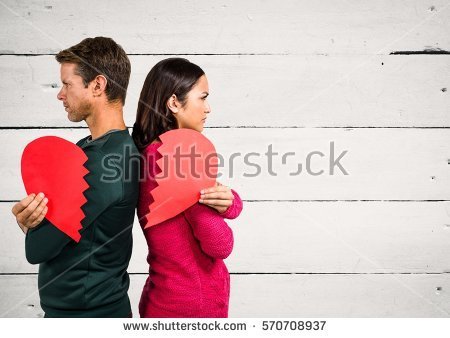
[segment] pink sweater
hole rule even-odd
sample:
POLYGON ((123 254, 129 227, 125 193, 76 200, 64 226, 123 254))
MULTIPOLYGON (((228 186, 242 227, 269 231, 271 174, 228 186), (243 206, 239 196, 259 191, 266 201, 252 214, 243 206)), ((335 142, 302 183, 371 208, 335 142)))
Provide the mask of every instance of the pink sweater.
POLYGON ((238 194, 233 190, 234 197, 233 204, 222 214, 207 206, 197 203, 183 212, 172 218, 154 226, 144 229, 145 216, 149 210, 149 205, 153 200, 149 192, 158 185, 153 178, 159 171, 155 161, 161 157, 157 150, 161 143, 150 144, 143 152, 145 160, 142 168, 149 178, 140 184, 140 195, 137 213, 148 245, 149 276, 143 289, 139 306, 140 317, 228 317, 228 310, 230 287, 230 280, 228 271, 223 261, 231 253, 233 246, 233 233, 223 218, 233 219, 237 217, 242 209, 242 202, 238 194))

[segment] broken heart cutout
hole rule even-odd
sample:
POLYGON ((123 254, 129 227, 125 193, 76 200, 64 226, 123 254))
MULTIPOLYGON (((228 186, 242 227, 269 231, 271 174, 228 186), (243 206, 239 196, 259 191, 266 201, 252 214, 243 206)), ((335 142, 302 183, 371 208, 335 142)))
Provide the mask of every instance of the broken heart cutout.
POLYGON ((156 162, 161 171, 155 177, 156 183, 159 185, 150 192, 153 198, 153 202, 149 206, 150 210, 146 217, 147 222, 144 228, 155 225, 173 217, 182 212, 199 201, 201 190, 215 185, 218 169, 218 158, 214 146, 207 138, 197 131, 189 129, 174 129, 163 134, 159 137, 162 143, 157 150, 161 156, 156 162))
POLYGON ((43 192, 48 199, 48 211, 45 217, 56 227, 78 243, 81 237, 79 232, 82 228, 81 220, 86 216, 80 207, 87 202, 83 193, 89 186, 83 178, 89 171, 83 166, 88 158, 80 147, 62 138, 51 136, 45 136, 30 142, 25 148, 22 155, 21 164, 22 177, 27 194, 43 192))

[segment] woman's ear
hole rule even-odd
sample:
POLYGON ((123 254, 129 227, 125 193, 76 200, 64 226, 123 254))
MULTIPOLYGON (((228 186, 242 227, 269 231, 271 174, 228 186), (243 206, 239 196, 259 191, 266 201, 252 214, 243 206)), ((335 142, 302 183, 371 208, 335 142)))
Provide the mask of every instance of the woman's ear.
POLYGON ((175 114, 179 112, 180 105, 181 106, 175 94, 171 94, 173 95, 168 99, 167 103, 167 107, 173 112, 171 113, 175 114))
POLYGON ((105 92, 107 84, 107 80, 105 76, 101 75, 97 75, 92 82, 93 84, 93 95, 97 97, 102 95, 103 92, 105 92))

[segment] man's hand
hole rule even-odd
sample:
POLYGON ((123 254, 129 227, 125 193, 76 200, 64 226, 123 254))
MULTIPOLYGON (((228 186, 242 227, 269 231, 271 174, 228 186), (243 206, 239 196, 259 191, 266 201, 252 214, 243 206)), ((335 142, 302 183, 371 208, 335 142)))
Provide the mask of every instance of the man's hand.
POLYGON ((234 196, 229 187, 223 185, 218 182, 217 181, 215 186, 210 188, 204 189, 201 192, 201 196, 199 202, 215 209, 220 213, 224 213, 233 202, 234 196))
POLYGON ((48 200, 43 193, 39 193, 38 195, 32 194, 29 195, 13 206, 12 212, 16 218, 18 224, 25 234, 29 228, 33 228, 37 226, 44 218, 48 210, 47 204, 48 200))

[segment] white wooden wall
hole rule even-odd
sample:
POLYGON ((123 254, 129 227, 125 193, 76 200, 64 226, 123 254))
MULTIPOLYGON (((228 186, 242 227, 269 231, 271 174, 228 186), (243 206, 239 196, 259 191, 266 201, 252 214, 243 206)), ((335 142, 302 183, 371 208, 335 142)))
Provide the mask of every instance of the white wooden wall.
MULTIPOLYGON (((84 124, 71 124, 56 97, 59 87, 59 67, 53 55, 87 37, 103 35, 114 38, 130 54, 132 73, 125 113, 126 124, 132 127, 139 93, 146 74, 157 61, 173 55, 182 55, 203 67, 210 81, 212 112, 205 131, 226 159, 233 152, 266 152, 270 143, 278 153, 296 152, 297 160, 303 162, 310 151, 327 153, 330 142, 334 142, 337 153, 348 151, 341 162, 350 174, 311 176, 304 172, 298 176, 288 176, 293 167, 281 166, 280 157, 274 168, 279 176, 270 176, 266 169, 256 178, 247 178, 243 174, 254 170, 243 166, 242 158, 235 160, 234 178, 221 180, 239 191, 246 204, 240 219, 231 222, 236 240, 234 252, 227 261, 232 277, 230 316, 235 317, 447 317, 450 312, 450 103, 449 95, 450 59, 450 4, 447 0, 250 1, 194 1, 142 0, 129 2, 117 1, 33 1, 1 0, 0 5, 0 145, 0 317, 34 317, 42 315, 37 292, 37 267, 27 263, 24 257, 23 237, 10 212, 12 205, 24 195, 19 168, 21 152, 28 142, 41 135, 56 135, 75 141, 89 133, 84 124)), ((146 271, 146 246, 139 226, 135 226, 135 244, 130 270, 132 283, 130 293, 135 314, 146 271)), ((327 159, 318 159, 313 170, 326 169, 327 159)), ((228 164, 223 173, 230 173, 228 164)))

